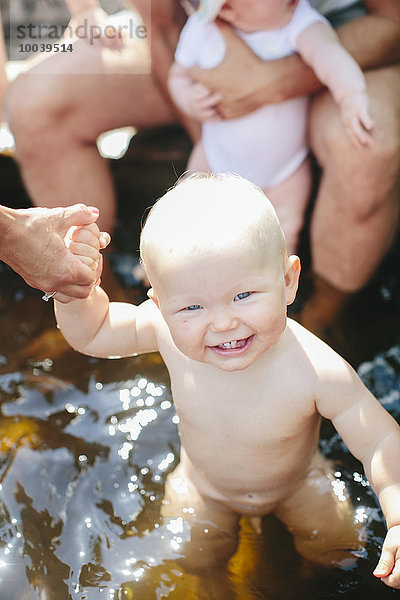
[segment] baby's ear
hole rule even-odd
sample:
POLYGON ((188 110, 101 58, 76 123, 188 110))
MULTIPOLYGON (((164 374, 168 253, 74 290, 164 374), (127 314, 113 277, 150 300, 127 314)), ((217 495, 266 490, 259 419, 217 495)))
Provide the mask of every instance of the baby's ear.
POLYGON ((292 255, 288 258, 285 276, 286 300, 287 306, 293 303, 295 299, 298 287, 301 268, 300 260, 298 256, 292 255))
POLYGON ((159 309, 159 302, 157 297, 154 292, 153 288, 150 288, 147 292, 147 294, 148 298, 152 300, 156 305, 159 309))

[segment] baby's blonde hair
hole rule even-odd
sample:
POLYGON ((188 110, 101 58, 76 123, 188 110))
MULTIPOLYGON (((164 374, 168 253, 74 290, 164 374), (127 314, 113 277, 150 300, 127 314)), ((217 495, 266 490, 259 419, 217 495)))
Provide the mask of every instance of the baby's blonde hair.
POLYGON ((209 257, 216 253, 228 252, 232 247, 239 248, 244 252, 252 252, 265 259, 275 255, 284 263, 287 257, 285 239, 273 206, 260 188, 238 175, 226 174, 217 175, 195 174, 181 180, 154 204, 149 213, 141 233, 140 254, 142 263, 150 278, 157 266, 157 258, 161 255, 178 260, 186 260, 195 255, 203 255, 209 257))

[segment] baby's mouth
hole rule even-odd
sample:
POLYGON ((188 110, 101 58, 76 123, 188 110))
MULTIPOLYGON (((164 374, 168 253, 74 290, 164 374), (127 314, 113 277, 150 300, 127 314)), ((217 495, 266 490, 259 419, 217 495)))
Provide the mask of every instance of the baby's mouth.
POLYGON ((212 346, 207 347, 218 354, 223 355, 232 355, 239 354, 243 352, 246 352, 252 341, 255 335, 250 336, 242 339, 225 342, 212 346))
POLYGON ((246 339, 237 340, 229 342, 225 342, 217 345, 217 347, 224 350, 224 349, 241 348, 245 346, 247 337, 246 339))

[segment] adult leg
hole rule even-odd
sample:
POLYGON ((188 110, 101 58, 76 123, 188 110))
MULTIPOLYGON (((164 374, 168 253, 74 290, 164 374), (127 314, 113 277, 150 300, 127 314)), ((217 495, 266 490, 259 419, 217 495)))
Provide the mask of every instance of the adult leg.
POLYGON ((265 193, 274 206, 286 239, 286 243, 289 255, 294 254, 297 250, 299 234, 303 226, 305 211, 309 200, 311 188, 311 178, 310 165, 307 158, 291 176, 275 187, 265 190, 265 193))
POLYGON ((373 132, 374 144, 368 148, 357 148, 344 132, 337 109, 328 93, 322 93, 314 99, 310 116, 310 131, 312 148, 323 171, 321 183, 312 219, 311 232, 312 266, 316 279, 316 291, 301 316, 302 323, 314 330, 326 327, 343 305, 350 294, 364 286, 373 274, 392 242, 396 229, 399 211, 400 123, 400 66, 393 66, 366 73, 371 103, 371 113, 376 123, 373 132))
POLYGON ((122 52, 114 51, 110 56, 112 60, 108 63, 103 61, 104 53, 101 45, 90 45, 84 40, 74 42, 74 52, 54 55, 37 64, 15 81, 8 90, 6 97, 6 112, 16 140, 17 157, 26 187, 34 204, 50 207, 82 202, 96 206, 100 209, 99 227, 112 232, 115 215, 115 194, 107 161, 100 157, 96 144, 96 137, 103 131, 131 124, 140 127, 165 124, 176 120, 176 114, 159 90, 150 73, 149 53, 145 51, 143 40, 131 40, 122 52))

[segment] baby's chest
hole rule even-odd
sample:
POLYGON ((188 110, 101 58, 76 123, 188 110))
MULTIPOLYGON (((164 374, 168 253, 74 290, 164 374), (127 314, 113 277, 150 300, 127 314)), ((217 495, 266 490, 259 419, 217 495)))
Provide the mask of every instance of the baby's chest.
POLYGON ((255 444, 262 444, 266 442, 284 442, 303 435, 316 414, 314 403, 307 390, 286 385, 285 382, 248 379, 243 381, 238 378, 221 382, 215 382, 202 378, 196 382, 196 378, 184 377, 178 385, 173 385, 174 402, 181 422, 181 428, 187 432, 196 433, 212 438, 231 440, 244 435, 255 444))

